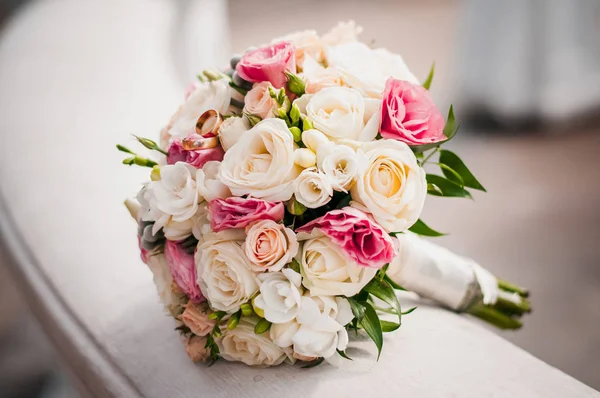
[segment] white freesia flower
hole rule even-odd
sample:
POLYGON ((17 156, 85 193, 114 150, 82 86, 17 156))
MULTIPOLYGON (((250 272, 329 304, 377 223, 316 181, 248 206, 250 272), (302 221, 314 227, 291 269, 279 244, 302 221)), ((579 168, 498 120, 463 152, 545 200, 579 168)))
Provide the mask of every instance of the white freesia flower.
POLYGON ((216 233, 205 234, 199 242, 195 257, 197 271, 198 283, 202 292, 208 300, 213 309, 233 313, 239 310, 240 306, 251 298, 258 290, 259 286, 255 275, 250 269, 250 264, 241 247, 244 237, 244 232, 240 230, 227 230, 216 233))
POLYGON ((221 164, 220 175, 221 181, 230 188, 233 195, 238 196, 248 195, 270 201, 282 201, 289 200, 293 193, 294 186, 293 184, 301 169, 295 164, 293 154, 295 145, 291 133, 283 120, 279 119, 266 119, 257 124, 250 130, 242 135, 236 144, 227 151, 221 164))
POLYGON ((335 354, 337 350, 344 351, 348 343, 348 335, 345 327, 354 317, 349 304, 345 298, 336 297, 303 295, 297 319, 300 326, 292 338, 294 352, 306 357, 321 357, 328 358, 335 354))
POLYGON ((192 231, 195 221, 196 216, 182 222, 177 222, 171 219, 163 226, 163 230, 165 238, 169 240, 175 241, 179 241, 185 239, 191 235, 192 231))
POLYGON ((280 347, 284 348, 292 346, 293 342, 292 339, 295 333, 296 333, 300 326, 295 319, 285 323, 272 324, 269 330, 271 339, 274 343, 280 347))
POLYGON ((310 234, 308 239, 303 244, 299 261, 303 278, 303 284, 310 292, 311 296, 336 296, 340 295, 349 297, 358 293, 375 275, 377 270, 373 268, 362 267, 351 261, 338 245, 326 236, 319 236, 315 231, 315 235, 310 234))
POLYGON ((224 151, 228 151, 239 139, 244 133, 248 131, 251 127, 247 118, 245 117, 232 116, 224 120, 219 128, 218 132, 219 140, 224 151))
POLYGON ((203 200, 198 191, 196 181, 196 169, 192 166, 183 162, 178 162, 173 165, 166 165, 161 168, 161 180, 150 182, 147 187, 149 196, 144 198, 148 202, 153 214, 161 214, 156 221, 155 226, 158 228, 165 225, 171 220, 178 222, 184 222, 192 218, 198 209, 198 204, 203 200))
POLYGON ((333 189, 330 180, 325 174, 320 172, 315 168, 310 168, 302 171, 296 180, 295 193, 295 197, 298 202, 309 208, 317 208, 326 204, 330 201, 333 194, 333 189))
POLYGON ((286 227, 282 224, 269 220, 260 220, 249 225, 246 229, 246 239, 242 247, 246 255, 249 260, 251 269, 256 272, 262 272, 267 271, 274 272, 279 271, 297 255, 299 246, 294 231, 286 227))
POLYGON ((291 349, 282 348, 275 344, 270 338, 268 333, 257 334, 254 332, 255 324, 247 317, 242 317, 237 327, 234 330, 224 329, 222 338, 217 340, 221 357, 229 361, 239 361, 251 366, 273 366, 278 365, 287 359, 290 364, 294 362, 291 349))
POLYGON ((225 198, 231 196, 229 188, 218 179, 218 175, 221 162, 217 161, 209 161, 204 164, 202 168, 197 170, 196 175, 196 182, 199 193, 207 202, 218 198, 225 198))
POLYGON ((206 111, 213 109, 222 114, 226 114, 231 100, 231 89, 226 79, 199 84, 195 90, 190 94, 184 103, 171 119, 171 120, 161 133, 161 145, 165 150, 174 139, 182 139, 195 131, 197 119, 206 111))
POLYGON ((358 173, 358 160, 355 152, 351 147, 344 145, 338 145, 332 143, 319 146, 317 153, 317 166, 328 178, 334 190, 338 191, 347 192, 353 184, 358 173))
POLYGON ((385 83, 389 77, 393 77, 411 82, 417 84, 419 83, 415 76, 411 73, 400 55, 394 54, 383 48, 376 49, 372 49, 363 43, 357 42, 350 42, 336 46, 329 47, 327 51, 327 61, 329 67, 333 67, 340 71, 344 74, 346 83, 358 90, 365 96, 373 98, 381 98, 385 87, 385 83))
POLYGON ((154 255, 149 255, 147 264, 153 275, 153 280, 161 301, 165 307, 172 315, 176 314, 178 309, 182 303, 181 299, 185 295, 182 293, 178 294, 173 289, 173 279, 166 258, 164 254, 156 254, 154 255))
POLYGON ((208 212, 207 202, 202 202, 204 203, 199 204, 199 208, 197 213, 193 220, 194 222, 192 226, 192 233, 197 240, 203 239, 203 236, 212 232, 210 225, 210 221, 208 217, 209 213, 208 212))
POLYGON ((275 324, 287 323, 295 319, 298 314, 302 295, 300 290, 301 282, 301 275, 289 268, 285 268, 280 272, 268 273, 257 276, 261 282, 260 289, 260 293, 254 300, 254 305, 264 311, 264 318, 275 324))
POLYGON ((278 105, 276 101, 270 95, 269 87, 273 87, 270 82, 262 82, 260 83, 256 83, 250 91, 246 95, 244 101, 245 104, 244 111, 250 114, 258 116, 262 119, 270 118, 274 117, 273 112, 277 109, 278 105))
POLYGON ((346 87, 329 87, 323 89, 314 95, 306 94, 295 101, 301 111, 303 110, 316 129, 322 132, 331 140, 348 139, 363 141, 370 141, 376 137, 378 125, 372 129, 373 123, 369 124, 370 119, 378 117, 376 111, 380 101, 365 98, 356 90, 346 87))
POLYGON ((375 220, 379 224, 388 232, 403 232, 417 221, 423 208, 427 190, 427 183, 425 177, 425 172, 418 164, 414 154, 407 144, 398 141, 385 139, 364 144, 357 152, 360 167, 356 184, 351 188, 352 201, 350 205, 372 214, 375 220))

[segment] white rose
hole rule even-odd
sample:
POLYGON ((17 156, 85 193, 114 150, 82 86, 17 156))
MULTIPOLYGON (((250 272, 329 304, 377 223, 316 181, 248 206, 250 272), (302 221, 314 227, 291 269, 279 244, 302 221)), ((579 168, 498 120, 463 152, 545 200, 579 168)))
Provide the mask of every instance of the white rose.
POLYGON ((218 161, 209 161, 204 164, 202 168, 197 170, 196 175, 196 182, 199 193, 207 202, 218 198, 222 199, 231 196, 230 189, 218 179, 218 175, 221 163, 218 161))
POLYGON ((266 119, 256 124, 251 130, 242 135, 237 143, 227 151, 221 164, 220 175, 221 181, 230 188, 231 192, 236 196, 248 195, 270 201, 285 201, 291 198, 294 188, 293 184, 301 169, 294 162, 294 148, 295 144, 291 133, 282 119, 266 119))
POLYGON ((273 112, 277 109, 278 105, 276 101, 270 95, 269 89, 271 86, 270 82, 263 82, 254 84, 253 88, 246 94, 244 101, 245 104, 244 111, 250 114, 258 116, 262 119, 271 118, 273 117, 273 112))
POLYGON ((309 208, 318 208, 326 204, 330 201, 333 194, 333 189, 330 180, 325 174, 320 172, 315 168, 310 168, 302 171, 296 180, 295 189, 295 197, 298 202, 309 208))
POLYGON ((254 331, 255 325, 248 317, 242 317, 237 327, 234 330, 224 329, 222 338, 217 340, 221 357, 229 361, 238 361, 250 366, 273 366, 278 365, 287 359, 291 363, 295 362, 290 349, 285 349, 278 346, 269 338, 269 333, 256 334, 254 331))
POLYGON ((269 271, 274 272, 279 271, 297 255, 299 246, 294 231, 286 227, 282 224, 269 220, 260 220, 249 225, 246 229, 246 239, 242 246, 245 253, 250 262, 250 266, 253 271, 260 272, 269 271))
POLYGON ((356 25, 355 21, 351 20, 346 22, 340 22, 335 26, 328 32, 322 36, 321 40, 326 44, 332 46, 341 44, 349 42, 353 42, 357 41, 357 36, 363 31, 362 27, 356 25))
POLYGON ((168 165, 161 167, 161 180, 150 182, 148 185, 152 192, 153 196, 149 201, 150 207, 156 206, 157 210, 171 217, 171 219, 177 222, 183 222, 193 217, 198 208, 198 203, 203 200, 198 191, 196 181, 196 169, 192 166, 183 162, 178 162, 173 165, 168 165))
POLYGON ((304 241, 299 261, 303 278, 303 284, 310 292, 314 296, 326 295, 331 296, 343 295, 349 297, 358 293, 375 275, 377 270, 373 268, 362 267, 351 261, 338 245, 333 242, 326 236, 312 237, 308 235, 309 239, 304 241))
POLYGON ((351 147, 344 145, 338 145, 331 143, 319 146, 317 153, 317 166, 328 178, 334 190, 344 192, 348 192, 354 182, 357 175, 359 166, 357 157, 355 152, 351 147))
POLYGON ((208 217, 209 213, 208 212, 207 202, 204 202, 199 205, 199 208, 197 214, 193 220, 194 222, 192 226, 192 233, 196 239, 200 240, 203 236, 212 232, 210 225, 210 221, 208 217))
POLYGON ((195 221, 195 216, 183 222, 177 222, 171 219, 163 226, 163 230, 165 238, 169 240, 175 241, 179 241, 185 239, 191 235, 195 221))
POLYGON ((376 108, 381 101, 365 98, 356 90, 346 87, 329 87, 323 89, 314 95, 306 94, 299 99, 295 101, 301 111, 305 104, 305 114, 313 123, 315 128, 323 133, 332 140, 349 139, 364 141, 371 141, 377 136, 377 129, 370 128, 366 129, 370 119, 377 116, 376 108))
POLYGON ((219 128, 218 132, 219 140, 224 151, 228 151, 239 139, 244 133, 248 131, 251 127, 247 118, 243 117, 232 116, 224 120, 219 128))
POLYGON ((185 296, 183 293, 177 294, 179 293, 173 290, 173 279, 166 258, 164 254, 157 254, 149 256, 147 264, 153 275, 153 280, 161 301, 167 310, 174 316, 176 315, 182 303, 181 299, 185 296))
POLYGON ((275 324, 287 323, 295 319, 299 311, 302 293, 299 289, 301 285, 301 275, 289 268, 285 268, 280 272, 262 274, 257 277, 261 280, 260 290, 260 294, 254 299, 253 304, 264 311, 264 318, 275 324))
POLYGON ((352 87, 360 91, 363 95, 373 98, 381 98, 388 78, 393 77, 411 82, 419 85, 419 83, 415 76, 411 73, 400 55, 394 54, 383 48, 377 49, 372 49, 363 43, 357 42, 350 42, 328 48, 327 56, 328 67, 333 67, 341 71, 345 77, 345 81, 352 87))
POLYGON ((317 296, 304 295, 302 300, 297 320, 300 326, 292 339, 294 352, 305 357, 319 357, 328 358, 335 354, 337 350, 344 351, 348 343, 348 335, 345 327, 354 317, 349 304, 347 300, 339 297, 317 296))
POLYGON ((246 303, 258 290, 259 286, 255 275, 250 269, 250 264, 241 247, 243 239, 243 231, 237 230, 227 230, 217 233, 205 234, 200 241, 195 255, 198 283, 202 292, 208 300, 213 309, 233 313, 239 310, 241 304, 246 303))
POLYGON ((296 333, 300 326, 295 319, 285 323, 272 324, 269 330, 271 340, 277 345, 283 348, 290 347, 293 343, 292 339, 295 333, 296 333))
POLYGON ((171 119, 171 120, 161 133, 161 145, 165 150, 174 139, 182 139, 186 137, 191 133, 195 132, 197 120, 204 112, 213 109, 222 114, 226 114, 231 100, 231 89, 226 79, 199 84, 197 88, 189 95, 184 103, 171 119))
POLYGON ((305 80, 305 92, 309 94, 314 94, 323 89, 329 87, 345 86, 343 73, 334 68, 325 68, 309 56, 305 58, 302 76, 305 80))
POLYGON ((403 232, 416 222, 422 211, 427 191, 427 184, 424 170, 419 166, 415 157, 408 145, 399 141, 385 139, 364 144, 357 152, 360 167, 357 180, 351 191, 352 199, 351 206, 355 207, 372 214, 376 222, 382 226, 387 232, 403 232))

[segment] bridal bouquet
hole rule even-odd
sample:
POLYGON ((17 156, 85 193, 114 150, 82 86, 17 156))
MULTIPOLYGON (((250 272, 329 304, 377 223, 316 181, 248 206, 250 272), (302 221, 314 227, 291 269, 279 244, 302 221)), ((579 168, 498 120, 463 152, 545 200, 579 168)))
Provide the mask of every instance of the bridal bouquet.
POLYGON ((360 29, 353 22, 342 23, 320 37, 313 30, 291 34, 232 58, 228 69, 203 71, 187 91, 183 103, 160 134, 159 142, 136 136, 137 141, 157 155, 153 160, 118 144, 118 149, 128 154, 124 164, 150 167, 150 180, 127 205, 138 224, 138 239, 143 261, 149 266, 163 304, 176 321, 188 354, 195 361, 229 360, 265 366, 304 361, 309 367, 338 355, 346 358, 350 330, 363 331, 372 339, 380 353, 384 343, 383 334, 400 328, 402 317, 414 309, 403 310, 395 291, 408 289, 454 310, 470 313, 503 328, 519 328, 521 315, 530 310, 524 290, 496 278, 473 261, 451 253, 419 237, 441 235, 419 219, 427 195, 470 198, 469 189, 485 190, 456 154, 439 148, 456 134, 457 126, 451 106, 446 118, 439 111, 428 92, 434 69, 421 85, 399 56, 381 48, 375 50, 357 40, 360 29), (428 174, 424 167, 438 169, 428 174))

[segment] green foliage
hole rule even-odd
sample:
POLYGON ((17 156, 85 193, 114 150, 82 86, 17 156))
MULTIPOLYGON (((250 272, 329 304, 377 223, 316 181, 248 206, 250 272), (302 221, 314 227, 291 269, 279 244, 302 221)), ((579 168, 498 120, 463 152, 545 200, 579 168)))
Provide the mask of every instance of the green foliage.
POLYGON ((437 237, 446 235, 446 234, 439 232, 431 228, 420 219, 418 219, 417 222, 410 227, 409 230, 410 231, 416 234, 423 236, 433 237, 437 237))
POLYGON ((440 150, 439 163, 445 177, 459 185, 475 189, 486 192, 485 188, 483 187, 470 171, 458 155, 448 150, 440 150))
POLYGON ((301 367, 301 368, 306 369, 312 368, 317 366, 321 364, 324 360, 323 356, 313 361, 301 367))
POLYGON ((402 315, 407 315, 411 313, 417 309, 417 307, 413 307, 408 310, 402 313, 402 315))
POLYGON ((269 330, 271 326, 271 322, 270 322, 263 318, 261 318, 257 323, 254 330, 255 334, 261 334, 269 330))
POLYGON ((395 293, 393 288, 385 281, 377 278, 373 278, 363 289, 367 292, 383 301, 392 307, 398 316, 400 323, 401 321, 401 305, 395 293))
POLYGON ((428 191, 428 193, 435 196, 454 197, 462 197, 472 199, 472 197, 470 193, 462 187, 454 182, 444 177, 438 175, 426 174, 427 184, 432 184, 438 187, 442 194, 432 191, 428 191))
POLYGON ((348 356, 345 352, 346 351, 336 350, 339 355, 344 358, 348 360, 352 360, 350 361, 354 360, 348 356))
POLYGON ((380 320, 382 332, 384 333, 388 333, 397 330, 401 325, 398 323, 392 322, 384 320, 380 320))
POLYGON ((427 78, 426 79, 423 83, 422 85, 425 89, 429 90, 434 76, 435 68, 435 62, 434 62, 431 67, 430 71, 427 78))

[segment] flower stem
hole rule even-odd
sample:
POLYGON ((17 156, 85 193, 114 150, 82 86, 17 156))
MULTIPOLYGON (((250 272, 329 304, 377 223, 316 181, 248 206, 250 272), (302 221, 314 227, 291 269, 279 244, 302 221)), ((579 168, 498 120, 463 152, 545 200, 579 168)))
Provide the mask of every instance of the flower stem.
POLYGON ((504 329, 518 329, 523 326, 520 321, 501 312, 495 308, 490 306, 487 306, 482 303, 478 303, 468 308, 466 312, 485 321, 494 325, 499 328, 504 329))
POLYGON ((438 147, 434 147, 436 148, 428 154, 421 162, 421 167, 423 167, 431 157, 439 151, 439 145, 438 147))
POLYGON ((510 292, 519 294, 522 297, 528 297, 529 293, 526 289, 521 287, 502 279, 498 279, 498 287, 503 290, 510 292))

